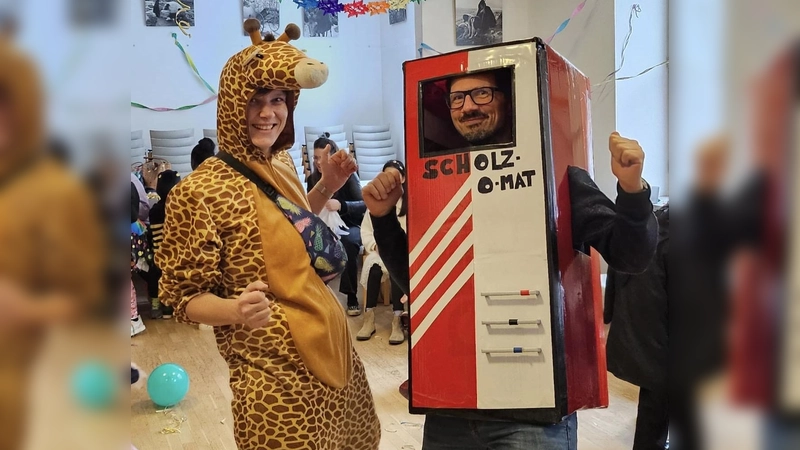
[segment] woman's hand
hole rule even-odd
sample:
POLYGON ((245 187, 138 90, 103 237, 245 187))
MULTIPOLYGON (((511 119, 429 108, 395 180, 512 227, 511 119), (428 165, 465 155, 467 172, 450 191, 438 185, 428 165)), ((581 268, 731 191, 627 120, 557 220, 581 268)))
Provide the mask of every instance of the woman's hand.
POLYGON ((329 156, 330 149, 330 145, 326 145, 323 158, 321 159, 320 164, 322 175, 320 182, 329 191, 333 192, 337 191, 345 184, 352 174, 356 172, 358 168, 356 161, 346 150, 340 150, 333 155, 329 156))
POLYGON ((341 207, 341 203, 337 200, 336 199, 332 199, 327 201, 325 206, 327 210, 332 211, 340 211, 341 207))
POLYGON ((240 317, 240 323, 245 324, 248 328, 253 329, 265 327, 270 322, 271 312, 270 303, 265 293, 269 288, 267 284, 260 281, 256 281, 248 285, 237 300, 237 305, 240 317))

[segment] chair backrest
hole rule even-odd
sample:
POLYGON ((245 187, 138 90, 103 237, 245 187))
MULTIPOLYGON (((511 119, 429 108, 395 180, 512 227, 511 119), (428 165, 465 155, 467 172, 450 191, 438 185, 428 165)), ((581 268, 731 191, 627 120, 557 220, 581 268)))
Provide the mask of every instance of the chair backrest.
POLYGON ((142 130, 131 131, 131 165, 142 163, 144 159, 146 153, 146 149, 144 145, 143 134, 142 130))
POLYGON ((300 179, 301 183, 305 183, 306 176, 305 163, 303 155, 303 150, 305 146, 300 144, 296 144, 288 150, 289 153, 292 158, 295 168, 300 179))
POLYGON ((362 181, 367 181, 372 180, 382 169, 384 164, 388 161, 396 158, 396 150, 393 142, 389 125, 353 125, 353 137, 354 149, 359 168, 359 175, 362 181))
POLYGON ((217 130, 215 129, 203 129, 203 137, 211 139, 215 144, 218 148, 217 130))
POLYGON ((194 133, 195 129, 188 129, 163 131, 153 130, 150 131, 151 143, 153 157, 162 158, 169 162, 174 170, 184 177, 191 172, 191 152, 197 143, 194 133))

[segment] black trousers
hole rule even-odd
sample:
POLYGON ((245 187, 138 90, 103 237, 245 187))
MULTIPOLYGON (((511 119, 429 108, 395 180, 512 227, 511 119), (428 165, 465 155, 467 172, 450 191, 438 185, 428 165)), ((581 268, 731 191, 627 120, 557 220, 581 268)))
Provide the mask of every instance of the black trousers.
POLYGON ((666 444, 669 426, 668 397, 667 388, 655 389, 640 388, 638 409, 633 450, 664 450, 666 444))
POLYGON ((340 236, 348 258, 347 264, 340 278, 340 283, 339 292, 348 296, 348 307, 355 298, 356 300, 352 305, 357 305, 356 295, 358 291, 358 260, 360 249, 362 244, 361 240, 360 227, 350 226, 348 230, 348 235, 340 236))
POLYGON ((162 273, 162 271, 152 263, 149 268, 148 272, 142 272, 142 278, 146 281, 148 294, 148 299, 159 298, 159 284, 162 273))
MULTIPOLYGON (((383 274, 381 267, 377 264, 374 264, 369 270, 366 292, 366 308, 375 308, 377 305, 378 299, 381 289, 381 281, 383 274)), ((394 311, 403 311, 404 309, 401 299, 404 295, 401 288, 391 278, 391 300, 394 311)))

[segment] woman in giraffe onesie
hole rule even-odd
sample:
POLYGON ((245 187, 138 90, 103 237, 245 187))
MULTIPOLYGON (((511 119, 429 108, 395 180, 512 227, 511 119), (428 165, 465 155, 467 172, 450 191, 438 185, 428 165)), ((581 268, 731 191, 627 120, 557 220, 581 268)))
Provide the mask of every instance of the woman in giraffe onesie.
MULTIPOLYGON (((211 158, 174 188, 168 197, 163 239, 155 260, 163 269, 161 293, 164 302, 174 307, 178 321, 213 325, 219 351, 229 366, 235 439, 240 450, 285 449, 378 449, 380 428, 363 366, 352 345, 343 308, 312 266, 305 243, 295 227, 257 186, 220 159, 211 158)), ((273 186, 284 197, 308 211, 319 212, 330 197, 356 169, 355 161, 344 152, 331 156, 324 167, 323 185, 306 195, 287 150, 294 144, 293 114, 301 88, 316 88, 327 80, 327 67, 287 43, 299 37, 299 28, 292 23, 278 39, 270 35, 262 39, 258 20, 250 19, 244 24, 253 44, 232 56, 222 70, 218 102, 217 122, 220 151, 227 152, 273 186)))

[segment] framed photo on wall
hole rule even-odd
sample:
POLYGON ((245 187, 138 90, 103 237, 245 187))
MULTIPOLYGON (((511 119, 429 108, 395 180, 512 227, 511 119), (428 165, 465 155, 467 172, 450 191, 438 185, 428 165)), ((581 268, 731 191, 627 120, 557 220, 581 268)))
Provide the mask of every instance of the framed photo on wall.
POLYGON ((146 23, 147 26, 178 26, 178 22, 182 21, 192 28, 195 24, 194 0, 144 0, 146 23))
POLYGON ((308 37, 338 37, 339 33, 338 22, 338 14, 334 15, 326 14, 319 8, 302 8, 303 14, 303 36, 308 37))
POLYGON ((389 9, 389 23, 394 24, 404 22, 407 20, 407 8, 405 7, 401 9, 389 9))
POLYGON ((463 46, 486 45, 501 43, 503 42, 502 7, 502 0, 455 0, 456 46, 463 46))
MULTIPOLYGON (((249 18, 254 18, 258 19, 261 25, 261 34, 271 33, 277 37, 280 33, 280 0, 242 0, 243 21, 249 18)), ((246 37, 247 32, 243 32, 246 37)))

